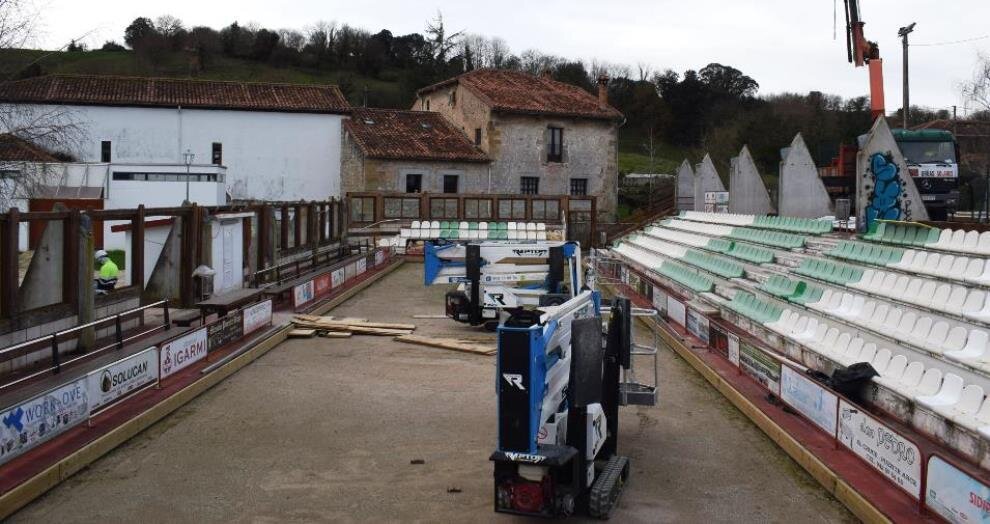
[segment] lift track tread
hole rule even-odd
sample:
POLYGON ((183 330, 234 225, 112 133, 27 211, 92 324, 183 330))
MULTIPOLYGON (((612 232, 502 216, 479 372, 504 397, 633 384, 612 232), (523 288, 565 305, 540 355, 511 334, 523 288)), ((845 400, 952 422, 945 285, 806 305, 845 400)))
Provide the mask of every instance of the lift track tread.
POLYGON ((628 476, 629 466, 629 458, 622 456, 616 455, 610 458, 592 486, 589 496, 589 514, 593 517, 605 520, 609 518, 612 511, 616 505, 628 476))

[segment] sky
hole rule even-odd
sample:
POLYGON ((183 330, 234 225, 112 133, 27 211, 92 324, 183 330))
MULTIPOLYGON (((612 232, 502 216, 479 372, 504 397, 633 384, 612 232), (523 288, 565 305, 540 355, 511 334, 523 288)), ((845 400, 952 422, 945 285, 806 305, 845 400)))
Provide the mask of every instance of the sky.
MULTIPOLYGON (((376 32, 385 27, 397 35, 421 31, 439 9, 449 29, 503 38, 515 54, 530 48, 572 59, 597 60, 630 65, 648 64, 655 70, 673 69, 680 72, 716 62, 736 67, 759 82, 761 94, 818 91, 850 97, 869 94, 867 68, 855 68, 845 60, 843 0, 563 0, 478 2, 467 0, 450 1, 356 0, 243 0, 236 2, 193 0, 148 1, 144 0, 35 0, 40 11, 37 47, 58 48, 79 37, 92 48, 111 38, 121 42, 124 29, 137 16, 155 17, 168 13, 181 19, 187 27, 204 24, 218 29, 234 21, 272 28, 304 28, 320 20, 341 22, 376 32)), ((910 49, 910 92, 912 105, 951 109, 956 104, 960 115, 975 108, 959 95, 961 83, 970 79, 979 53, 990 54, 990 0, 860 0, 867 39, 878 42, 883 59, 887 108, 890 112, 902 106, 902 48, 897 28, 916 21, 910 49)))

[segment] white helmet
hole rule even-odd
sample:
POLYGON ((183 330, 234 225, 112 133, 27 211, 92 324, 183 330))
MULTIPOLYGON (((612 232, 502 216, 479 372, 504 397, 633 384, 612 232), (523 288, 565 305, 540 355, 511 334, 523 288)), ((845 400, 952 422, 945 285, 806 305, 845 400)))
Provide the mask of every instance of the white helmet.
POLYGON ((109 256, 107 252, 107 251, 101 249, 96 251, 94 257, 97 261, 103 258, 107 258, 109 256))

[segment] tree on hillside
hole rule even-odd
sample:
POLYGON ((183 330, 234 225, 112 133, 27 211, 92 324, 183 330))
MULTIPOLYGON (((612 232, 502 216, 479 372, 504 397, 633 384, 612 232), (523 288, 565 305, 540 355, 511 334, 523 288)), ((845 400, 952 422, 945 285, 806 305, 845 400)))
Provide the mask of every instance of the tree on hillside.
POLYGON ((990 55, 982 54, 978 55, 976 66, 971 80, 962 84, 962 93, 965 99, 976 104, 985 110, 990 111, 990 55))
POLYGON ((436 17, 427 24, 426 31, 426 35, 431 44, 432 53, 432 57, 435 63, 442 65, 446 64, 451 51, 457 48, 459 40, 463 35, 465 31, 459 31, 452 33, 448 33, 444 23, 442 13, 438 10, 436 17))
POLYGON ((133 49, 148 37, 157 33, 157 29, 151 19, 144 17, 137 18, 125 29, 124 40, 127 45, 133 49))
POLYGON ((735 98, 755 96, 759 85, 755 80, 733 67, 711 62, 697 73, 700 79, 714 93, 735 98))

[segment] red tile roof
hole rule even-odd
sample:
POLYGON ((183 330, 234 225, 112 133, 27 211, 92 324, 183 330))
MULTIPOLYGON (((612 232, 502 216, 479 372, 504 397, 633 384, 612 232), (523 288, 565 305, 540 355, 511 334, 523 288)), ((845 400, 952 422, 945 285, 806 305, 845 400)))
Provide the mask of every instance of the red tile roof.
POLYGON ((59 160, 43 149, 29 142, 9 133, 2 133, 0 136, 0 161, 7 162, 58 162, 59 160))
POLYGON ((609 106, 601 107, 596 96, 579 87, 550 79, 512 70, 480 69, 471 71, 437 84, 426 87, 418 91, 420 95, 458 84, 464 85, 491 107, 493 111, 519 114, 550 115, 585 118, 617 120, 623 117, 619 111, 609 106))
POLYGON ((197 80, 190 79, 99 76, 52 75, 0 83, 0 102, 35 103, 77 105, 160 107, 179 107, 284 112, 329 113, 349 113, 350 106, 338 88, 332 85, 310 85, 197 80))
POLYGON ((345 120, 344 127, 367 158, 394 160, 453 161, 470 162, 488 162, 489 158, 479 149, 459 130, 454 127, 439 113, 423 111, 409 111, 357 108, 352 110, 351 119, 345 120))

